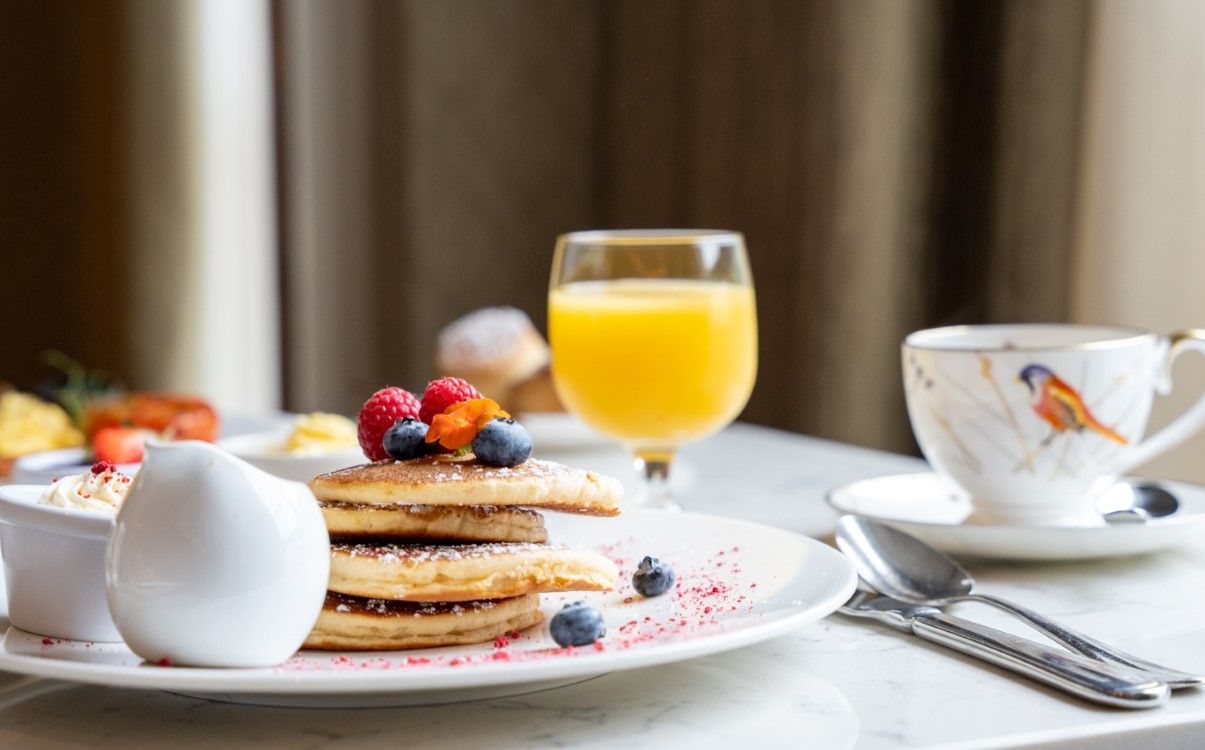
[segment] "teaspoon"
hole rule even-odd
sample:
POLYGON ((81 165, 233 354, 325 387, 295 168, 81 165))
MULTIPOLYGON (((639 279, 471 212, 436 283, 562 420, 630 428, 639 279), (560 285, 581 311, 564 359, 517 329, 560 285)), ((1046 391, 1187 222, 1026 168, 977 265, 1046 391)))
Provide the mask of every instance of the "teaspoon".
POLYGON ((1107 523, 1144 523, 1152 519, 1166 517, 1176 513, 1179 508, 1179 501, 1170 491, 1158 484, 1147 482, 1123 482, 1109 489, 1103 499, 1107 503, 1111 495, 1126 495, 1120 499, 1123 507, 1102 514, 1107 523))

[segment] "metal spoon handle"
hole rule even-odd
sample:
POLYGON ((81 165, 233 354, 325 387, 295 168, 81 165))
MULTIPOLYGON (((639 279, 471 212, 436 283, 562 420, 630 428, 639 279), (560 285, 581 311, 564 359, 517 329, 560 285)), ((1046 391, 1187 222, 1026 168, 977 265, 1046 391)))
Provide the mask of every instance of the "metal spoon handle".
POLYGON ((992 595, 982 594, 970 594, 958 599, 982 602, 1012 614, 1053 639, 1088 657, 1125 666, 1144 672, 1152 678, 1175 688, 1195 686, 1205 683, 1205 677, 1171 669, 1124 652, 1063 625, 1033 610, 992 595))
POLYGON ((1163 704, 1171 694, 1166 684, 1128 670, 1045 646, 992 628, 934 611, 917 614, 911 621, 911 629, 917 636, 984 660, 1093 702, 1124 708, 1152 708, 1163 704))

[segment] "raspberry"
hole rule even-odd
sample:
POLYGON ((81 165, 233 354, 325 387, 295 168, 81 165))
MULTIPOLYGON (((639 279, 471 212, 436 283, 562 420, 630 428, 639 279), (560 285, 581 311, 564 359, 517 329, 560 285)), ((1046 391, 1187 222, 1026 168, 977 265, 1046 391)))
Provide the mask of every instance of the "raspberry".
POLYGON ((105 473, 107 471, 116 471, 116 465, 110 462, 101 460, 94 463, 91 467, 91 474, 98 475, 105 473))
POLYGON ((449 406, 463 401, 482 398, 481 393, 473 386, 463 379, 454 377, 445 377, 430 382, 423 393, 419 418, 424 423, 430 425, 435 415, 444 413, 449 406))
POLYGON ((385 433, 397 421, 405 417, 419 417, 420 403, 409 391, 396 387, 387 387, 376 392, 366 401, 359 414, 357 422, 359 443, 366 457, 373 461, 383 460, 389 457, 383 447, 382 440, 385 433))

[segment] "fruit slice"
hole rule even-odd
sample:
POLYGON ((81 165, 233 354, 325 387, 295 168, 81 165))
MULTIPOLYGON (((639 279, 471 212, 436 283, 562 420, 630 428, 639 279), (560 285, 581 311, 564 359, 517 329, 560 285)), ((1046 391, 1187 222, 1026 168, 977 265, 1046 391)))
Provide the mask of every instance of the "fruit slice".
POLYGON ((218 420, 215 410, 205 401, 197 397, 162 393, 134 393, 129 398, 130 421, 133 426, 145 428, 163 434, 167 439, 176 440, 194 439, 212 442, 218 438, 218 420))
POLYGON ((137 463, 142 460, 144 445, 148 439, 155 437, 155 433, 148 430, 138 428, 110 426, 100 429, 93 437, 93 451, 96 462, 108 462, 114 464, 126 464, 137 463))
POLYGON ((99 399, 88 403, 86 411, 87 432, 93 434, 106 427, 130 425, 163 434, 165 438, 179 440, 194 439, 212 442, 218 437, 219 421, 215 410, 203 399, 193 396, 163 393, 143 392, 119 397, 99 399))

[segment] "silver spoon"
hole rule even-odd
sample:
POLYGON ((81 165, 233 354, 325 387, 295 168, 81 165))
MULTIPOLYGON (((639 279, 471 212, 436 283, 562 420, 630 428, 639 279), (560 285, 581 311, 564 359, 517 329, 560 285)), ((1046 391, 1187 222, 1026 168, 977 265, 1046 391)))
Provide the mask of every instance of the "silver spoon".
POLYGON ((1174 689, 1205 684, 1205 677, 1173 670, 1128 654, 1068 628, 1032 610, 994 596, 974 593, 975 581, 967 571, 945 555, 917 539, 886 524, 861 517, 846 515, 838 520, 836 531, 837 546, 854 564, 860 576, 879 593, 910 603, 940 606, 960 601, 976 601, 989 604, 1010 613, 1068 647, 1089 657, 1120 664, 1146 673, 1174 689))
POLYGON ((943 613, 935 607, 912 605, 860 589, 839 611, 849 616, 875 619, 897 629, 991 663, 1091 701, 1126 708, 1144 708, 1162 705, 1170 695, 1169 686, 1121 666, 1092 659, 1057 648, 1014 636, 999 630, 943 613))
POLYGON ((1109 489, 1101 500, 1107 505, 1121 505, 1124 507, 1102 514, 1107 523, 1144 523, 1152 519, 1170 516, 1179 510, 1179 501, 1170 491, 1158 484, 1147 482, 1122 482, 1109 489))

